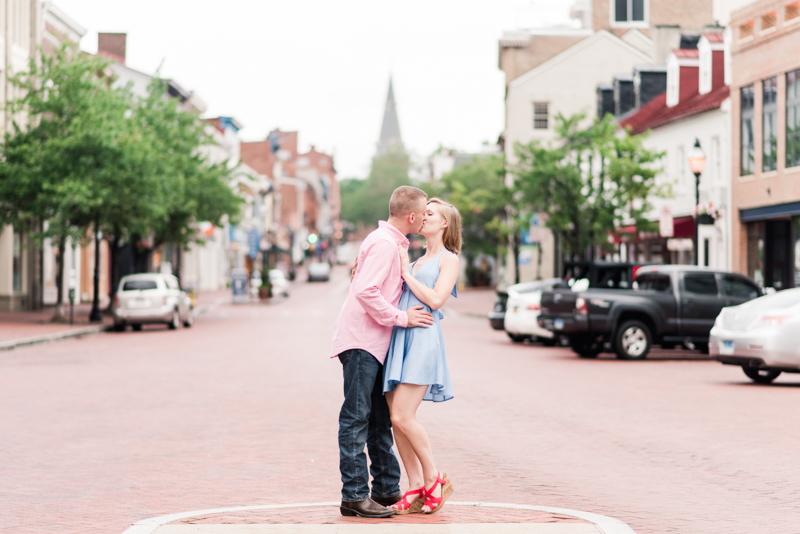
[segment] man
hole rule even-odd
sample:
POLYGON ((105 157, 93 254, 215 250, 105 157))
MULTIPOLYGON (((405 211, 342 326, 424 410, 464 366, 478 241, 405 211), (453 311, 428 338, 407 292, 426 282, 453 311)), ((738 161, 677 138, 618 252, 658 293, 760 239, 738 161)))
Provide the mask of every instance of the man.
POLYGON ((395 513, 390 507, 400 499, 400 467, 392 449, 393 441, 389 410, 383 392, 383 364, 389 347, 393 327, 426 327, 433 323, 433 317, 418 306, 403 312, 397 308, 403 287, 397 244, 408 248, 409 242, 405 235, 420 232, 428 198, 421 189, 403 185, 394 191, 390 200, 388 221, 380 221, 378 229, 369 234, 360 247, 355 270, 348 296, 334 328, 332 357, 338 357, 343 365, 345 399, 339 417, 340 470, 343 485, 341 515, 373 518, 388 517, 395 513), (373 478, 371 499, 369 489, 365 445, 369 451, 371 473, 373 478))

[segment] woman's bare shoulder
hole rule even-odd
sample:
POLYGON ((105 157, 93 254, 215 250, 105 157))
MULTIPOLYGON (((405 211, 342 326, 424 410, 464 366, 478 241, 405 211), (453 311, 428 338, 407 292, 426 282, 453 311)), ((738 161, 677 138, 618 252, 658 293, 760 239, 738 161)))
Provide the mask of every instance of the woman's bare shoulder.
POLYGON ((447 253, 443 254, 440 259, 440 266, 453 265, 459 265, 459 256, 449 251, 447 253))

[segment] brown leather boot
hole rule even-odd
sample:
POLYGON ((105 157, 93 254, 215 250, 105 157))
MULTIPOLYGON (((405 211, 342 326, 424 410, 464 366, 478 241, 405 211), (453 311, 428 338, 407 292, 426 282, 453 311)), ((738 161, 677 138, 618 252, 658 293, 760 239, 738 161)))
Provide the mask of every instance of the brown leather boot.
POLYGON ((371 499, 375 502, 381 505, 389 507, 397 503, 402 498, 402 494, 399 491, 397 494, 387 497, 371 496, 371 499))
POLYGON ((367 518, 384 518, 389 517, 395 514, 395 510, 377 503, 373 499, 369 498, 358 502, 341 502, 340 511, 343 516, 355 516, 367 518))

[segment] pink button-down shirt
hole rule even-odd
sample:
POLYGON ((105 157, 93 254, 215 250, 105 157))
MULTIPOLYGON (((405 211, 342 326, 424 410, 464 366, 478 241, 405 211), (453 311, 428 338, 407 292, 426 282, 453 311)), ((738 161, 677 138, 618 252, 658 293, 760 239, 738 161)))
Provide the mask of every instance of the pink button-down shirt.
POLYGON ((378 228, 367 236, 359 249, 356 273, 350 287, 348 295, 334 328, 332 355, 334 357, 349 349, 361 349, 370 353, 382 364, 386 357, 390 342, 393 326, 407 327, 408 321, 407 312, 396 309, 404 286, 400 271, 401 267, 397 246, 401 244, 407 249, 410 242, 398 229, 386 222, 380 220, 378 228))

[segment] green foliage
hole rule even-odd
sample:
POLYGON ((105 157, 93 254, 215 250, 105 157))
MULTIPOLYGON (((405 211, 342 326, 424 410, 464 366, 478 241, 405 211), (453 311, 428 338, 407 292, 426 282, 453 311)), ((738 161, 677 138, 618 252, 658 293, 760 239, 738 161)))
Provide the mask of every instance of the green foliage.
POLYGON ((11 82, 22 96, 8 104, 14 118, 13 130, 5 135, 0 166, 0 222, 21 225, 38 220, 47 222, 47 228, 40 236, 49 236, 85 238, 88 227, 96 223, 108 234, 118 239, 135 235, 152 235, 157 243, 187 244, 194 234, 193 223, 205 219, 218 225, 225 216, 236 216, 240 199, 229 187, 230 172, 225 164, 211 165, 202 155, 201 147, 212 143, 198 115, 181 110, 176 99, 166 98, 164 82, 155 80, 146 98, 136 98, 127 88, 115 90, 107 60, 80 52, 76 47, 66 45, 50 54, 42 53, 30 61, 29 71, 13 75, 11 82))
POLYGON ((529 211, 546 213, 548 227, 563 237, 564 252, 567 257, 583 257, 595 249, 603 250, 609 247, 608 237, 618 226, 633 225, 640 231, 653 230, 653 223, 645 217, 653 208, 647 199, 653 194, 659 195, 664 193, 656 188, 655 177, 660 170, 656 165, 662 154, 643 148, 644 135, 631 136, 628 131, 620 131, 610 115, 585 129, 578 127, 584 115, 575 115, 568 118, 558 115, 555 121, 558 142, 556 148, 544 147, 535 142, 515 147, 519 163, 513 170, 516 176, 516 186, 529 211))
POLYGON ((342 205, 341 219, 354 224, 361 223, 368 225, 375 225, 380 220, 386 220, 389 215, 388 209, 389 199, 394 189, 402 185, 410 185, 411 181, 408 175, 409 159, 405 153, 398 150, 375 156, 372 161, 372 167, 369 175, 365 180, 353 179, 343 180, 340 184, 340 190, 342 205))
POLYGON ((506 207, 511 201, 509 193, 504 185, 504 165, 501 157, 493 155, 481 158, 476 156, 470 162, 460 166, 442 177, 440 181, 423 186, 430 197, 438 196, 451 203, 459 209, 462 219, 463 252, 470 259, 481 253, 493 255, 506 245, 508 230, 505 220, 506 207))

